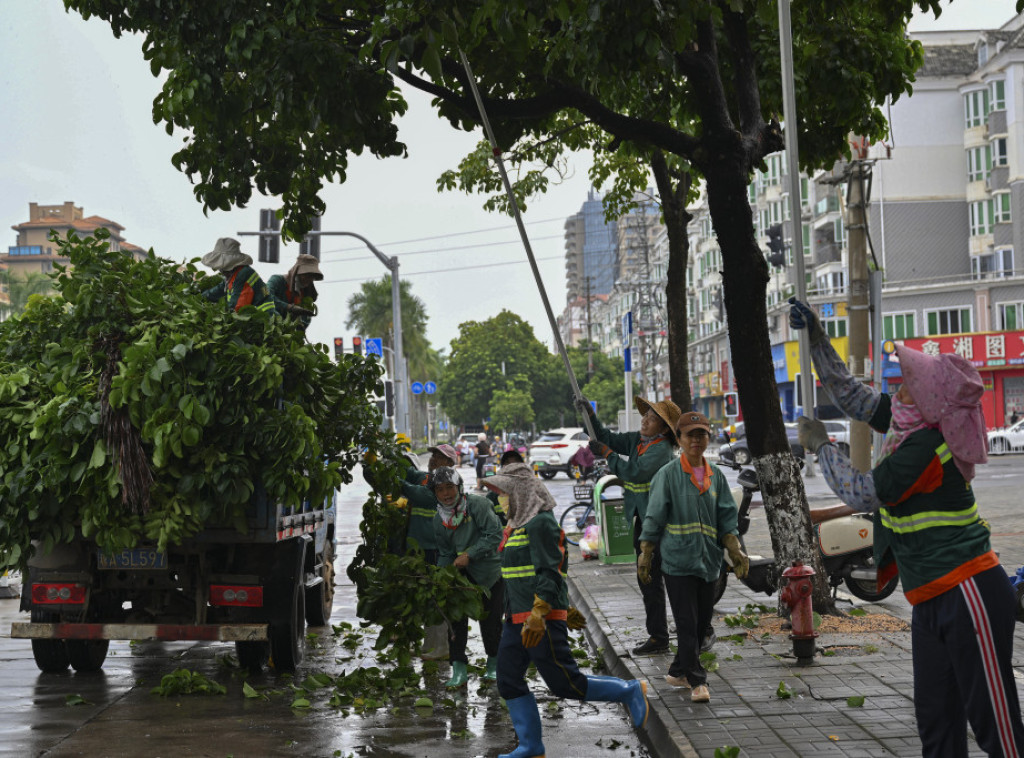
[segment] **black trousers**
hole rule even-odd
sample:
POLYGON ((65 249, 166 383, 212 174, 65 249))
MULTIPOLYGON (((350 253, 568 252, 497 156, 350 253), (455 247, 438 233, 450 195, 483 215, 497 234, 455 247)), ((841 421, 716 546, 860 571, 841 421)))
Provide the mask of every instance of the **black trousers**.
POLYGON ((529 666, 532 661, 550 691, 559 698, 585 699, 588 691, 588 679, 580 671, 568 640, 568 629, 565 621, 547 621, 543 638, 539 644, 530 648, 524 648, 521 637, 522 625, 506 621, 503 626, 498 657, 497 680, 498 691, 502 698, 510 700, 530 694, 530 689, 525 677, 529 666))
POLYGON ((710 624, 713 611, 715 584, 693 576, 677 576, 665 574, 664 580, 676 627, 677 641, 677 652, 668 672, 671 676, 686 677, 692 687, 707 683, 707 673, 700 661, 700 645, 704 632, 710 624))
POLYGON ((1015 595, 1001 566, 996 566, 972 577, 947 592, 913 606, 912 626, 915 710, 925 758, 964 756, 968 754, 967 723, 971 725, 979 746, 990 756, 1015 756, 1024 754, 1024 732, 1012 663, 1015 622, 1015 595))
MULTIPOLYGON (((638 584, 642 597, 645 610, 646 626, 649 637, 659 642, 667 643, 669 639, 665 593, 665 585, 661 569, 661 560, 660 545, 656 543, 654 551, 650 575, 651 579, 650 583, 644 584, 638 580, 638 584)), ((633 527, 633 539, 636 555, 640 556, 640 537, 642 530, 642 521, 638 518, 634 518, 633 527)))
MULTIPOLYGON (((504 581, 500 577, 490 589, 490 596, 484 598, 484 614, 478 622, 486 654, 490 657, 497 655, 502 632, 502 614, 504 598, 504 581)), ((449 641, 449 661, 468 663, 466 652, 470 619, 464 618, 452 623, 449 641)))

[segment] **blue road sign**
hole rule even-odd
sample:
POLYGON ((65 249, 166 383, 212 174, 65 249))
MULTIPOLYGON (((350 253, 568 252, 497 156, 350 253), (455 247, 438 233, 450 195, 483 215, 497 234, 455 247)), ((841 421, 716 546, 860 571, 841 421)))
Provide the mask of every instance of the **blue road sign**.
POLYGON ((383 349, 382 338, 366 338, 364 341, 364 347, 365 355, 375 355, 383 358, 383 349))
POLYGON ((424 387, 423 383, 419 382, 413 382, 410 387, 412 394, 416 395, 424 393, 424 387))
POLYGON ((624 372, 631 372, 631 348, 627 347, 623 349, 624 367, 624 372))
POLYGON ((437 386, 436 383, 428 381, 423 385, 425 394, 430 395, 435 394, 437 390, 437 386))

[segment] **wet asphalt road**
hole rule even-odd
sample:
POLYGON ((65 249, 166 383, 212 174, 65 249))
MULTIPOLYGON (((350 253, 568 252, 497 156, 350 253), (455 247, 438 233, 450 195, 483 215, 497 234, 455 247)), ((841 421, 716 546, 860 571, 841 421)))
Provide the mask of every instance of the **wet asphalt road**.
MULTIPOLYGON (((14 599, 0 600, 0 731, 0 756, 176 757, 181 756, 302 756, 308 758, 335 756, 494 756, 515 746, 514 732, 497 689, 471 674, 469 687, 453 695, 442 687, 448 676, 447 662, 428 667, 420 685, 434 706, 414 709, 412 697, 396 708, 391 705, 362 712, 329 706, 330 687, 308 693, 298 688, 312 675, 323 673, 335 677, 358 666, 380 665, 371 648, 377 634, 371 629, 359 636, 355 592, 344 571, 359 541, 358 519, 367 488, 360 482, 347 487, 339 500, 339 547, 336 565, 336 596, 331 625, 352 624, 356 631, 333 634, 331 628, 310 629, 304 662, 294 677, 267 672, 254 676, 233 667, 234 646, 222 643, 112 642, 104 670, 95 674, 40 674, 33 660, 29 641, 9 638, 10 622, 27 619, 14 599), (162 697, 151 693, 164 676, 184 667, 226 686, 227 694, 162 697), (297 696, 306 696, 312 707, 300 710, 291 707, 297 696), (247 684, 262 696, 248 699, 242 689, 247 684)), ((541 709, 548 756, 649 756, 619 705, 567 702, 548 697, 539 680, 533 684, 541 709)), ((560 503, 572 500, 570 481, 562 476, 549 484, 560 503)), ((485 655, 474 623, 470 636, 470 658, 482 666, 485 655)))

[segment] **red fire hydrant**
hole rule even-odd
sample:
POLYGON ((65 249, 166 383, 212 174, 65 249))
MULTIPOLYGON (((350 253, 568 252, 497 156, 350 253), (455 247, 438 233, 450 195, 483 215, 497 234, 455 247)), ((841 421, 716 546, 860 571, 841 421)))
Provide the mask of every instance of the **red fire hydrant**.
POLYGON ((808 660, 813 658, 816 646, 815 641, 817 634, 814 630, 812 599, 814 569, 798 560, 782 573, 787 582, 780 592, 780 598, 790 608, 792 631, 790 637, 793 642, 794 655, 800 660, 808 660))

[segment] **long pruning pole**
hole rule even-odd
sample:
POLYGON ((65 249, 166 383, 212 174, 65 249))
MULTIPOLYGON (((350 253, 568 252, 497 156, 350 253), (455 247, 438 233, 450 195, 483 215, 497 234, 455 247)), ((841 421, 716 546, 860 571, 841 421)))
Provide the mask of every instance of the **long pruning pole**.
MULTIPOLYGON (((474 99, 479 111, 484 129, 492 148, 492 152, 504 185, 516 222, 554 337, 555 343, 565 367, 574 397, 578 401, 582 401, 583 397, 563 343, 546 291, 521 215, 520 210, 513 191, 501 155, 501 151, 497 143, 467 57, 461 50, 460 55, 474 99)), ((583 422, 589 437, 597 439, 589 414, 583 412, 583 422)))

